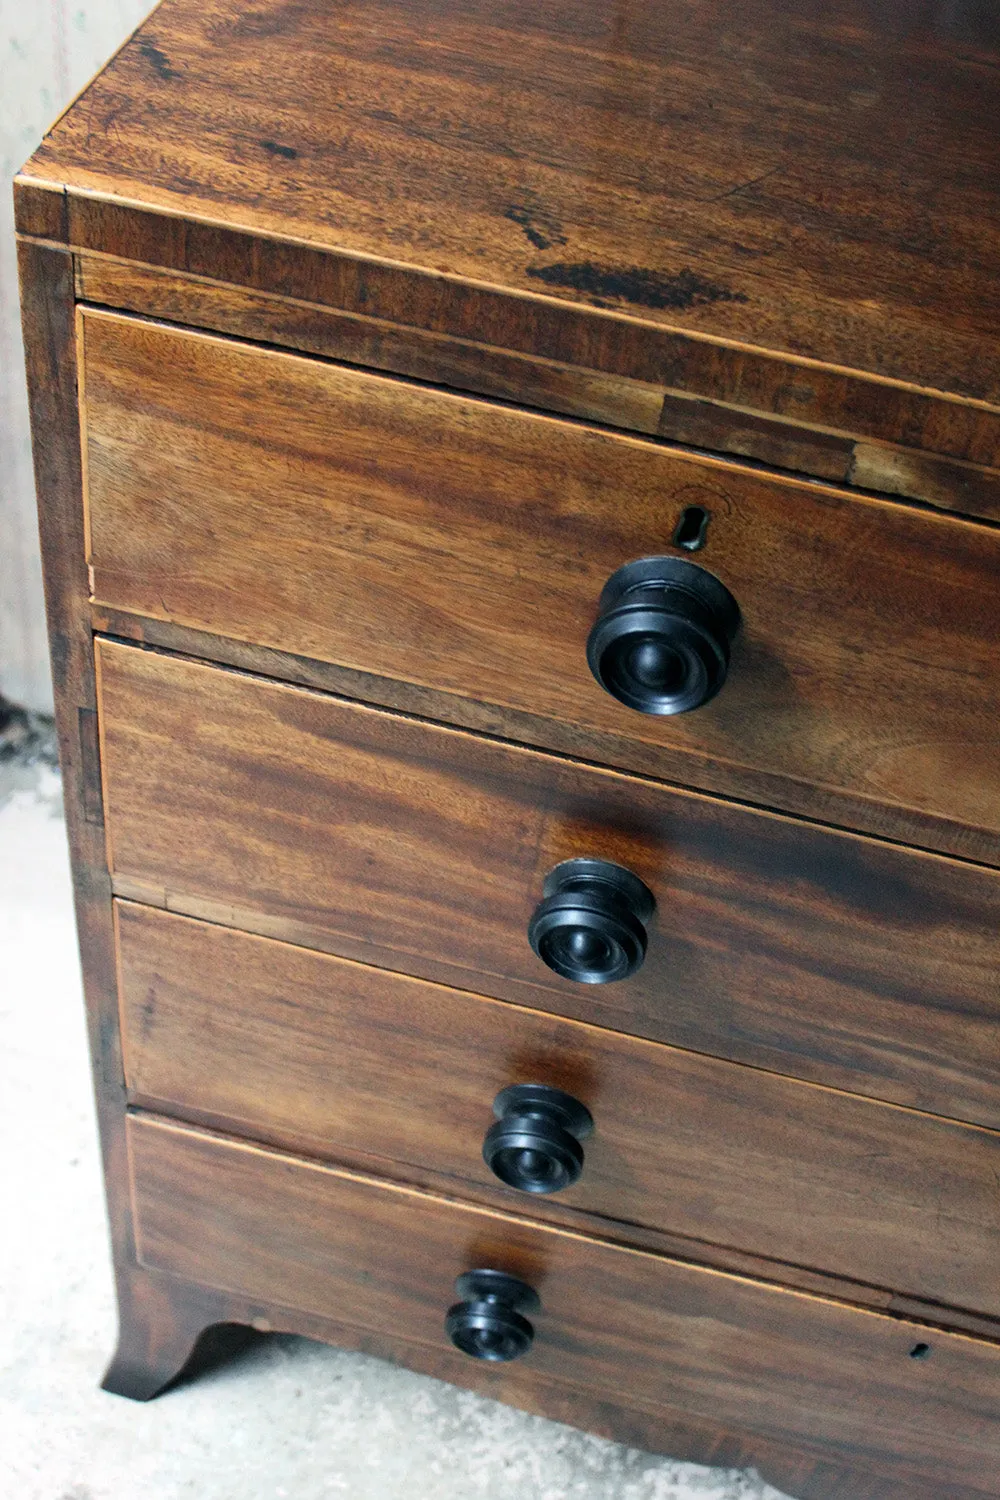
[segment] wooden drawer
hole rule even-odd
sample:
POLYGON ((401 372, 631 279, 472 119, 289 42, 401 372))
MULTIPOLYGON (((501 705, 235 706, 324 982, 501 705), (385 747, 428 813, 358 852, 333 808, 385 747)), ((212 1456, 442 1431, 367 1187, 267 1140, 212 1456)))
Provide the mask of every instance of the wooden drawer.
POLYGON ((606 1394, 648 1411, 668 1406, 821 1450, 832 1461, 863 1452, 866 1469, 898 1462, 902 1490, 907 1472, 929 1487, 939 1480, 943 1497, 962 1485, 988 1496, 1000 1457, 1000 1353, 996 1346, 700 1268, 232 1142, 155 1120, 132 1117, 129 1129, 138 1250, 142 1264, 251 1298, 439 1347, 456 1275, 483 1264, 520 1276, 541 1294, 533 1347, 523 1360, 497 1371, 497 1394, 516 1401, 520 1372, 606 1394))
POLYGON ((1000 535, 985 527, 760 472, 633 438, 258 347, 88 309, 82 315, 85 448, 93 589, 97 602, 520 711, 519 734, 550 744, 548 725, 575 730, 583 754, 1000 864, 1000 772, 995 743, 1000 694, 1000 535), (691 505, 711 512, 706 547, 696 555, 736 596, 743 613, 729 679, 716 699, 694 712, 661 719, 626 709, 598 687, 586 664, 586 646, 602 585, 626 561, 668 551, 680 514, 691 505))
POLYGON ((987 1125, 1000 1125, 996 1032, 1000 1003, 1000 876, 997 872, 829 830, 347 703, 328 696, 102 640, 97 652, 108 848, 117 893, 644 1036, 728 1057, 987 1125), (607 985, 577 984, 551 973, 529 948, 526 932, 549 869, 567 858, 588 855, 616 861, 644 879, 656 898, 645 965, 631 979, 607 985))
MULTIPOLYGON (((129 905, 118 905, 119 965, 127 1085, 133 1100, 314 1154, 381 1157, 497 1188, 481 1154, 495 1094, 510 1083, 542 1083, 568 1091, 589 1107, 595 1121, 580 1181, 540 1205, 552 1203, 832 1273, 895 1291, 1000 1316, 1000 1278, 996 1256, 1000 1135, 803 1084, 776 1075, 630 1038, 245 934, 129 905)), ((538 1212, 540 1199, 507 1189, 524 1212, 538 1212)))

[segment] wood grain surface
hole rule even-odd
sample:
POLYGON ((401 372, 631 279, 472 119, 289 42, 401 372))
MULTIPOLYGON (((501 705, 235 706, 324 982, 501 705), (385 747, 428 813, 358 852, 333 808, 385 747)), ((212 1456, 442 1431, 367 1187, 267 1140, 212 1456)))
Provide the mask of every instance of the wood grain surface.
POLYGON ((861 0, 757 0, 733 10, 648 0, 625 13, 579 0, 564 6, 513 3, 500 12, 478 0, 344 3, 333 26, 323 0, 299 0, 249 12, 229 0, 167 0, 51 134, 28 166, 32 178, 65 183, 79 202, 89 193, 122 200, 118 216, 129 221, 132 203, 423 271, 443 301, 470 281, 580 303, 996 402, 1000 397, 997 327, 1000 191, 995 172, 1000 97, 997 14, 981 5, 917 12, 904 0, 872 6, 861 0))
POLYGON ((798 810, 804 784, 830 788, 863 806, 880 831, 906 836, 893 817, 913 809, 942 819, 942 847, 1000 863, 1000 770, 995 749, 1000 686, 1000 532, 656 447, 639 440, 294 356, 89 310, 83 314, 86 454, 93 588, 96 600, 258 643, 444 689, 683 754, 688 782, 715 790, 721 764, 731 780, 766 773, 779 785, 778 804, 798 810), (637 713, 615 702, 591 677, 584 650, 603 583, 624 561, 667 551, 680 515, 691 504, 711 512, 706 544, 696 557, 732 590, 744 611, 729 680, 711 705, 667 720, 637 713))
POLYGON ((907 1472, 927 1483, 982 1492, 985 1476, 1000 1459, 1000 1355, 996 1346, 944 1332, 928 1339, 920 1326, 731 1277, 191 1131, 159 1120, 132 1117, 129 1126, 141 1258, 145 1264, 212 1287, 294 1307, 432 1347, 439 1346, 456 1275, 474 1266, 492 1265, 526 1279, 542 1297, 534 1344, 522 1367, 548 1379, 619 1399, 626 1394, 640 1410, 685 1407, 692 1415, 823 1449, 831 1461, 896 1462, 904 1494, 907 1472), (930 1358, 912 1359, 911 1350, 926 1341, 930 1358))
MULTIPOLYGON (((83 255, 101 254, 150 268, 171 270, 404 329, 544 359, 615 377, 667 385, 691 397, 719 401, 759 417, 775 418, 815 435, 857 431, 878 442, 904 446, 933 465, 936 457, 994 469, 1000 464, 1000 407, 809 360, 599 312, 578 304, 533 298, 514 299, 501 290, 368 260, 351 260, 300 244, 294 246, 216 224, 178 218, 98 196, 66 198, 66 240, 83 255)), ((45 184, 22 176, 15 181, 15 201, 26 228, 47 215, 45 184)), ((878 486, 894 489, 883 473, 878 486)))
MULTIPOLYGON (((785 1494, 803 1500, 898 1500, 900 1483, 905 1484, 907 1500, 982 1500, 984 1490, 956 1483, 943 1489, 937 1481, 925 1482, 909 1465, 904 1470, 883 1455, 852 1454, 833 1462, 825 1445, 759 1433, 695 1415, 679 1406, 640 1409, 624 1393, 606 1394, 548 1379, 523 1361, 507 1366, 473 1362, 442 1339, 437 1345, 415 1343, 384 1329, 378 1331, 250 1295, 207 1288, 169 1273, 142 1268, 144 1327, 133 1321, 136 1339, 131 1349, 148 1362, 137 1373, 156 1368, 197 1375, 202 1348, 214 1361, 221 1337, 239 1333, 241 1323, 251 1339, 267 1339, 273 1332, 298 1334, 377 1357, 624 1444, 728 1470, 753 1468, 785 1494), (198 1329, 206 1332, 189 1364, 185 1360, 198 1329)), ((915 1328, 914 1333, 926 1340, 930 1330, 915 1328)), ((131 1372, 124 1363, 120 1370, 125 1379, 131 1372)))
POLYGON ((998 1125, 996 1053, 999 879, 995 872, 762 813, 229 671, 102 640, 98 645, 104 783, 114 884, 119 893, 626 1031, 994 1126, 998 1125), (603 986, 579 985, 553 975, 532 953, 525 933, 546 873, 561 860, 583 854, 608 858, 635 870, 657 897, 645 966, 629 981, 603 986))
POLYGON ((949 1301, 994 1311, 997 966, 1000 846, 997 528, 858 495, 873 490, 995 522, 1000 461, 1000 25, 989 7, 753 0, 737 9, 644 0, 637 11, 430 0, 267 0, 168 0, 49 136, 16 187, 26 333, 61 746, 121 1318, 108 1388, 145 1399, 178 1373, 205 1326, 238 1323, 339 1339, 628 1441, 762 1470, 804 1500, 992 1500, 999 1449, 1000 1343, 941 1330, 949 1301), (604 577, 628 557, 667 550, 681 508, 712 511, 704 562, 739 594, 746 622, 723 697, 689 722, 651 724, 619 710, 587 677, 581 651, 604 577), (555 980, 530 953, 524 930, 550 866, 579 852, 621 860, 656 892, 647 964, 633 982, 601 991, 555 980), (493 1090, 529 1066, 586 1097, 599 1120, 582 1185, 558 1210, 499 1199, 476 1157, 493 1090), (456 1272, 486 1260, 526 1276, 543 1295, 536 1347, 524 1365, 484 1373, 446 1346, 440 1325, 456 1272), (242 337, 243 344, 88 311, 75 326, 69 249, 81 294, 242 337), (467 733, 245 675, 247 666, 463 724, 467 733), (232 671, 104 640, 91 657, 90 618, 144 641, 228 660, 232 671), (653 1253, 646 1218, 706 1255, 731 1255, 729 1274, 653 1253), (815 475, 841 491, 674 449, 657 438, 815 475), (127 1173, 125 1066, 135 1102, 190 1115, 189 1126, 133 1114, 127 1173), (393 1183, 301 1156, 381 1158, 393 1183), (731 1272, 755 1253, 797 1292, 731 1272), (805 1296, 812 1261, 831 1268, 828 1296, 805 1296), (209 1131, 280 1138, 297 1157, 209 1131), (149 904, 121 905, 116 976, 111 891, 149 904), (365 375, 329 364, 332 357, 408 378, 365 375), (891 1315, 849 1306, 851 1284, 891 1315), (416 1186, 425 1155, 445 1187, 416 1186))
MULTIPOLYGON (((223 665, 504 740, 525 747, 545 746, 559 754, 684 787, 691 757, 683 751, 654 746, 621 733, 593 731, 571 723, 498 706, 488 702, 208 632, 118 608, 91 603, 92 626, 97 633, 223 665)), ((796 802, 795 812, 819 823, 885 834, 886 809, 813 785, 792 786, 787 779, 762 773, 755 775, 715 762, 711 772, 718 792, 769 809, 782 800, 796 802)), ((954 826, 928 813, 905 812, 897 808, 888 813, 894 836, 920 849, 937 848, 954 834, 954 826)))
MULTIPOLYGON (((545 1015, 185 918, 118 903, 118 932, 126 1077, 131 1097, 162 1112, 197 1111, 249 1136, 327 1156, 361 1152, 450 1174, 460 1181, 496 1185, 481 1156, 494 1096, 510 1083, 542 1083, 569 1091, 589 1107, 595 1120, 580 1181, 551 1200, 584 1213, 660 1229, 936 1301, 1000 1316, 996 1245, 1000 1208, 1000 1133, 979 1130, 545 1015)), ((535 1214, 549 1203, 508 1189, 515 1211, 535 1214)))
POLYGON ((89 755, 97 710, 91 626, 88 620, 72 260, 67 253, 48 247, 19 245, 21 303, 32 425, 33 449, 60 761, 88 1029, 113 1250, 123 1317, 128 1315, 129 1268, 134 1259, 124 1134, 125 1088, 119 1033, 112 905, 97 757, 89 755))
POLYGON ((120 1037, 111 883, 107 864, 99 763, 96 753, 96 692, 92 638, 88 615, 72 257, 50 246, 22 243, 18 248, 22 315, 59 751, 87 1023, 119 1316, 118 1348, 105 1378, 108 1388, 146 1399, 177 1374, 207 1323, 214 1321, 196 1290, 188 1297, 167 1295, 136 1262, 125 1137, 126 1091, 120 1037))
MULTIPOLYGON (((822 430, 773 410, 778 391, 795 390, 805 379, 804 370, 786 365, 784 384, 773 391, 724 378, 725 355, 744 364, 747 356, 675 334, 673 356, 662 360, 657 380, 640 380, 530 354, 497 349, 472 338, 459 338, 321 306, 315 303, 83 253, 77 257, 77 293, 81 300, 327 357, 567 415, 609 424, 712 451, 728 453, 839 483, 914 499, 969 515, 1000 520, 1000 469, 925 450, 919 445, 930 438, 913 419, 897 424, 901 442, 877 441, 877 434, 889 429, 885 388, 845 374, 840 377, 843 387, 859 387, 848 404, 827 392, 826 425, 822 430)), ((915 392, 893 391, 896 402, 925 403, 915 392)), ((987 414, 980 413, 983 441, 987 414)))
MULTIPOLYGON (((77 292, 80 300, 304 352, 564 414, 654 435, 659 433, 667 391, 665 385, 586 368, 537 355, 499 349, 472 339, 462 339, 304 302, 87 254, 77 256, 77 292)), ((807 429, 797 429, 804 445, 814 440, 807 429)), ((849 459, 843 453, 839 466, 846 469, 849 459)))

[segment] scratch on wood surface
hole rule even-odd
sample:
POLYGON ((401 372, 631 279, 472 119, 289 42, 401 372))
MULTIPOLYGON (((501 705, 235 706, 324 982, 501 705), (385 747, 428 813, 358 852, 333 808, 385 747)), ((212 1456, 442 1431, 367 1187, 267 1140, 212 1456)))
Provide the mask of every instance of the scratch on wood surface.
POLYGON ((736 184, 720 193, 701 201, 708 203, 719 202, 750 190, 776 175, 780 169, 778 165, 753 178, 736 184))

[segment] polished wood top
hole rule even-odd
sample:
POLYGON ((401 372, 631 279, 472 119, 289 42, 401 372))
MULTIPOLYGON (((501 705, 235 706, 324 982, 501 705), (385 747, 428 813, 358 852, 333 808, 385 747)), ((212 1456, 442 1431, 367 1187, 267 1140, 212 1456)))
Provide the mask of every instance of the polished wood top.
POLYGON ((746 0, 739 6, 684 0, 311 0, 166 0, 45 140, 27 169, 30 177, 183 215, 550 299, 563 300, 1000 403, 1000 11, 986 0, 914 4, 912 0, 746 0))

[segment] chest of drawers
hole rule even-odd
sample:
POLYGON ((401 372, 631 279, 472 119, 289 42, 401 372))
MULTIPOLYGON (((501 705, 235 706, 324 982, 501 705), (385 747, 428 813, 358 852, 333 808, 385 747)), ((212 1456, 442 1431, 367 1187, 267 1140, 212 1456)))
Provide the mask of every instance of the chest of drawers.
POLYGON ((15 184, 28 366, 59 730, 121 1322, 107 1389, 145 1400, 171 1382, 212 1325, 289 1330, 381 1354, 521 1406, 667 1453, 758 1469, 799 1500, 988 1500, 1000 1465, 1000 197, 1000 27, 989 8, 861 4, 533 4, 166 0, 50 133, 15 184))

